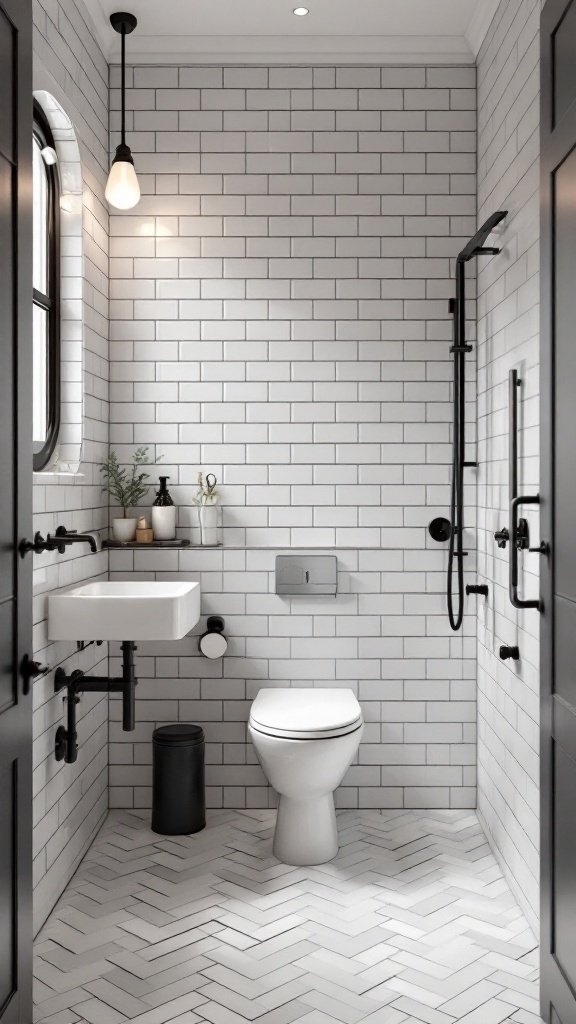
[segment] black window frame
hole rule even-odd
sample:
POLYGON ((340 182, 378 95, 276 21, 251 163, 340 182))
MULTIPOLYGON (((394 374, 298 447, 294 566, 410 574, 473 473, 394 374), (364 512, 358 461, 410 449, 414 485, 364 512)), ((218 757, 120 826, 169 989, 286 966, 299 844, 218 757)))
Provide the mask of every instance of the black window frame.
MULTIPOLYGON (((47 352, 47 437, 41 448, 33 450, 33 470, 39 471, 45 468, 54 452, 58 438, 61 420, 61 331, 60 308, 61 275, 60 266, 60 183, 58 164, 44 164, 48 187, 47 238, 47 290, 44 294, 33 287, 33 303, 46 311, 48 323, 47 352)), ((38 102, 34 101, 33 135, 43 147, 56 149, 52 131, 45 113, 38 102)))

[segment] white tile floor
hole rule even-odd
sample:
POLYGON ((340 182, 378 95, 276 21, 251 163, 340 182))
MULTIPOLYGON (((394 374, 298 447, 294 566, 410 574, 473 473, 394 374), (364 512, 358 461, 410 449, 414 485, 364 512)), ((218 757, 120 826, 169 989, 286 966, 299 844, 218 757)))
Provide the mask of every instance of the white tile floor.
POLYGON ((206 830, 196 836, 162 838, 149 831, 148 812, 112 811, 96 841, 39 936, 36 947, 36 1020, 52 1024, 121 1024, 129 1019, 134 1024, 195 1024, 204 1021, 214 1024, 292 1024, 454 1024, 539 1024, 536 942, 498 869, 473 811, 347 811, 339 814, 340 852, 335 861, 319 867, 295 868, 280 864, 271 854, 274 811, 213 811, 206 830))

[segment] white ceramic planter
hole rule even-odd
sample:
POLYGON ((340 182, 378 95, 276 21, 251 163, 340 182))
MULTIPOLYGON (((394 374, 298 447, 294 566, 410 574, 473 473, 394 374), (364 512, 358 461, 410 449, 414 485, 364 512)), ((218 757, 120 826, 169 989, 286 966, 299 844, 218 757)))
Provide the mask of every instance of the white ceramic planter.
POLYGON ((200 544, 204 546, 216 546, 219 542, 218 533, 219 511, 217 504, 212 503, 198 506, 198 510, 200 530, 200 544))
POLYGON ((113 518, 112 523, 113 534, 114 540, 125 543, 135 540, 137 522, 137 518, 126 518, 113 518))

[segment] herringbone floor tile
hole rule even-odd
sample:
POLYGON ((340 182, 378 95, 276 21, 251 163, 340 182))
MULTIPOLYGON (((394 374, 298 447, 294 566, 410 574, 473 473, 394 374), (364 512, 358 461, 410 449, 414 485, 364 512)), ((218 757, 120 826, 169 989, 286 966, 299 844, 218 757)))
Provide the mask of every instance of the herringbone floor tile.
POLYGON ((147 812, 114 811, 111 815, 42 931, 36 945, 36 1020, 42 1024, 248 1024, 470 1024, 496 1024, 540 1021, 534 939, 493 858, 475 815, 469 811, 346 811, 339 814, 340 853, 330 864, 301 869, 280 864, 272 855, 274 811, 213 811, 207 829, 196 836, 160 837, 150 831, 147 812))

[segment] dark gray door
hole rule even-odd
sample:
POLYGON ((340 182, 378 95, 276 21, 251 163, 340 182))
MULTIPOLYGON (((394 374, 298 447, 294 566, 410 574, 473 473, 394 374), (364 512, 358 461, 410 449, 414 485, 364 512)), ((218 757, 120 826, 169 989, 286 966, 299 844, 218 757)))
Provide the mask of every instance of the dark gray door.
POLYGON ((31 0, 0 0, 0 1021, 4 1024, 31 1022, 31 808, 32 724, 31 699, 19 670, 25 655, 31 651, 31 555, 22 560, 18 554, 18 540, 31 532, 31 487, 32 483, 31 428, 32 355, 31 340, 31 150, 32 126, 31 67, 31 0))
POLYGON ((542 536, 549 542, 549 554, 542 558, 541 590, 542 604, 542 720, 541 724, 542 914, 542 1016, 555 1024, 574 1024, 576 1018, 576 415, 576 0, 548 0, 542 14, 541 189, 542 223, 541 407, 542 411, 541 459, 542 536))

